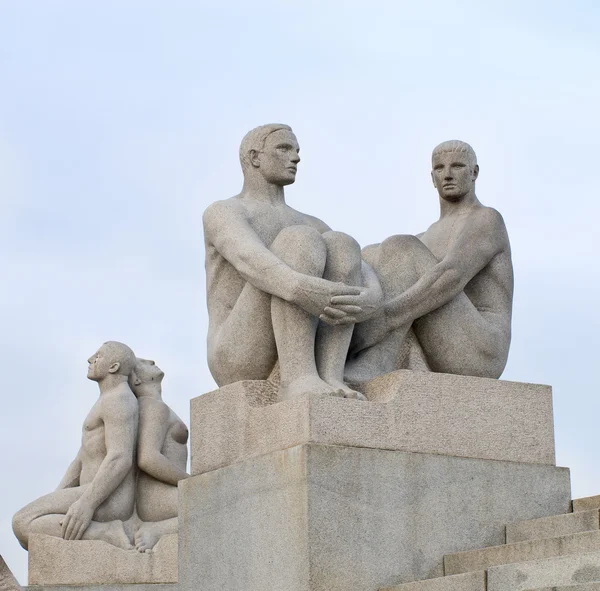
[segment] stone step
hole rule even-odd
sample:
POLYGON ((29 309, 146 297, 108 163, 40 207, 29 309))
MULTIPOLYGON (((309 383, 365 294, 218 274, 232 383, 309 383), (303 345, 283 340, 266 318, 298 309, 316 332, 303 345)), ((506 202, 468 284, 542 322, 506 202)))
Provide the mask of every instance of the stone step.
POLYGON ((600 530, 600 510, 595 509, 529 520, 508 524, 506 526, 506 543, 510 544, 523 541, 557 537, 587 531, 600 530))
POLYGON ((600 494, 595 496, 587 497, 576 499, 574 499, 572 503, 573 507, 573 512, 587 511, 594 509, 600 509, 600 494))
POLYGON ((600 582, 600 551, 569 555, 491 567, 487 571, 487 591, 524 591, 573 585, 576 584, 600 582))
POLYGON ((391 587, 382 588, 378 591, 486 591, 486 575, 485 571, 477 571, 458 575, 441 577, 406 583, 391 587))
POLYGON ((453 575, 487 569, 494 566, 518 563, 572 554, 600 551, 600 531, 589 531, 558 537, 524 541, 506 545, 489 547, 478 550, 449 554, 444 557, 444 574, 453 575))
POLYGON ((587 583, 572 585, 555 587, 547 587, 528 590, 526 591, 600 591, 600 582, 596 583, 587 583))

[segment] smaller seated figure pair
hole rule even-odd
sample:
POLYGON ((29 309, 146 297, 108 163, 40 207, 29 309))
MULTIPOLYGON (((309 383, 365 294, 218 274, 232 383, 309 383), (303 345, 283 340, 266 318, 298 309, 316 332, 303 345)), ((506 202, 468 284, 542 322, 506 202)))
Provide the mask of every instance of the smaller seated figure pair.
POLYGON ((440 219, 419 236, 396 235, 362 250, 350 235, 334 231, 319 219, 291 208, 285 201, 284 187, 295 182, 300 157, 298 140, 288 125, 270 124, 251 130, 242 140, 239 153, 244 179, 239 195, 209 205, 203 216, 206 252, 207 300, 209 314, 208 365, 219 387, 241 380, 267 380, 278 361, 280 375, 279 400, 316 392, 359 399, 363 396, 352 388, 375 377, 402 368, 494 378, 500 377, 506 363, 511 335, 513 280, 510 246, 503 218, 495 209, 482 205, 474 192, 479 170, 474 150, 464 142, 453 140, 440 144, 433 150, 431 176, 439 197, 440 219))
POLYGON ((22 546, 27 550, 31 534, 39 533, 71 540, 101 540, 124 549, 136 549, 141 552, 149 552, 163 535, 178 532, 178 504, 177 483, 186 476, 188 430, 184 423, 162 400, 161 385, 164 374, 152 361, 137 358, 129 346, 116 342, 107 342, 89 359, 88 378, 98 383, 100 395, 83 423, 81 448, 55 491, 31 502, 13 517, 13 530, 22 546))

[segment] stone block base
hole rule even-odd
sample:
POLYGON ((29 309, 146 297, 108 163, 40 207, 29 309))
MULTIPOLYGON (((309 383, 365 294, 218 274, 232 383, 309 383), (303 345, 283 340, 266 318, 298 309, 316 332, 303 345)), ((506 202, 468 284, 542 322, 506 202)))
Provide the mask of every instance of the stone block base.
POLYGON ((70 541, 40 534, 31 535, 29 546, 29 585, 105 585, 151 583, 177 583, 178 559, 178 542, 176 534, 163 536, 150 553, 140 553, 135 550, 124 550, 102 541, 90 541, 86 540, 70 541))
POLYGON ((275 390, 269 381, 241 381, 195 398, 191 403, 191 473, 199 474, 267 453, 306 443, 341 445, 539 464, 555 464, 551 387, 546 386, 453 375, 400 370, 372 380, 363 389, 367 402, 320 395, 311 395, 278 403, 275 390))
POLYGON ((505 543, 505 523, 567 512, 570 504, 569 470, 552 466, 354 447, 307 444, 273 452, 187 479, 180 484, 180 590, 185 591, 350 591, 371 591, 394 584, 442 575, 442 557, 446 554, 505 543))

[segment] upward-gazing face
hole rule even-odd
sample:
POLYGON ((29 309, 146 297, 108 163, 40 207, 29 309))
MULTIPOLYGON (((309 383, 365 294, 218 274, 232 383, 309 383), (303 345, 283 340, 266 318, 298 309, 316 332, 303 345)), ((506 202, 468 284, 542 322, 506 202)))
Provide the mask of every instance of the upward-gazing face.
POLYGON ((279 130, 272 133, 267 136, 263 150, 257 156, 255 162, 257 162, 262 176, 270 183, 282 186, 291 184, 295 181, 297 170, 297 166, 300 161, 298 141, 293 133, 288 130, 279 130))
POLYGON ((88 359, 88 370, 87 375, 88 379, 95 381, 99 381, 106 377, 110 373, 115 373, 119 368, 119 363, 113 360, 107 347, 103 344, 97 352, 88 359))
POLYGON ((478 175, 479 168, 477 164, 474 165, 472 160, 467 152, 457 151, 450 151, 435 154, 432 159, 432 172, 431 172, 433 183, 442 199, 451 202, 457 202, 462 200, 469 192, 473 190, 475 181, 478 175))
POLYGON ((135 369, 135 373, 142 383, 161 382, 164 376, 164 372, 157 366, 153 360, 148 360, 137 358, 135 369))

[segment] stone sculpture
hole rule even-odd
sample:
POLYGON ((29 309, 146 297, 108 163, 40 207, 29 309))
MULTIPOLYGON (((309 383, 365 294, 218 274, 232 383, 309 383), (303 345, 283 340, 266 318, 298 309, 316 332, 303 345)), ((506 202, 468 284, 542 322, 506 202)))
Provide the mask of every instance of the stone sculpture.
POLYGON ((27 550, 31 533, 40 533, 71 540, 102 540, 122 548, 132 548, 122 523, 133 515, 135 501, 136 471, 134 458, 138 426, 138 404, 128 384, 128 378, 136 362, 134 352, 124 344, 108 341, 89 359, 88 378, 98 383, 100 395, 83 423, 81 448, 55 491, 34 501, 19 511, 13 518, 13 529, 21 545, 27 550))
POLYGON ((420 236, 394 236, 363 249, 361 262, 357 243, 345 234, 334 232, 320 220, 293 210, 285 203, 284 186, 294 182, 300 157, 297 141, 289 126, 274 124, 259 127, 246 134, 239 151, 245 182, 240 195, 212 204, 204 214, 209 321, 208 364, 219 387, 241 380, 266 380, 278 359, 281 378, 279 400, 309 393, 328 393, 360 398, 346 383, 356 385, 401 368, 498 378, 505 367, 510 342, 513 284, 510 244, 503 220, 498 211, 480 204, 474 191, 479 169, 473 149, 463 141, 446 141, 435 148, 432 157, 432 179, 440 200, 441 218, 420 236))
POLYGON ((152 360, 138 359, 130 348, 118 342, 107 342, 89 359, 88 378, 99 383, 100 396, 84 422, 81 448, 56 491, 31 503, 17 513, 13 520, 13 529, 22 546, 28 549, 30 534, 40 533, 69 540, 100 540, 124 549, 136 549, 140 552, 149 552, 163 535, 178 533, 178 481, 188 477, 186 470, 188 430, 184 423, 162 400, 162 381, 164 374, 152 360))
MULTIPOLYGON (((513 288, 513 273, 509 240, 502 217, 496 210, 481 204, 474 193, 479 170, 474 149, 464 142, 454 140, 442 143, 433 150, 431 177, 439 195, 441 216, 427 231, 417 236, 393 236, 380 243, 363 249, 363 257, 376 271, 385 295, 384 313, 355 327, 345 378, 352 382, 362 382, 403 367, 463 375, 498 378, 505 367, 510 343, 513 288)), ((354 305, 353 295, 332 297, 334 305, 354 305)))
POLYGON ((373 270, 361 260, 360 246, 348 235, 333 231, 322 221, 293 209, 285 203, 284 187, 294 182, 300 160, 298 142, 289 125, 271 124, 252 129, 241 142, 240 157, 244 178, 243 190, 233 198, 213 203, 205 212, 203 218, 206 248, 207 300, 209 313, 208 364, 215 380, 221 386, 244 379, 267 379, 278 359, 281 377, 279 395, 281 400, 309 393, 322 393, 354 398, 362 397, 343 382, 343 371, 354 324, 366 320, 380 307, 382 291, 373 270), (352 296, 352 304, 334 303, 335 297, 352 296))
POLYGON ((189 476, 186 471, 188 430, 186 426, 171 408, 162 401, 162 382, 164 374, 154 361, 138 359, 130 378, 130 383, 139 405, 139 433, 137 449, 138 474, 136 494, 136 504, 137 514, 142 521, 138 526, 134 536, 135 546, 141 552, 149 552, 163 535, 178 533, 178 494, 177 483, 189 476))

